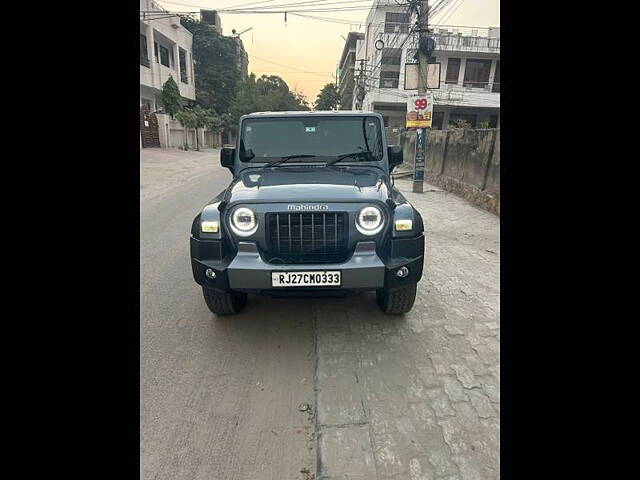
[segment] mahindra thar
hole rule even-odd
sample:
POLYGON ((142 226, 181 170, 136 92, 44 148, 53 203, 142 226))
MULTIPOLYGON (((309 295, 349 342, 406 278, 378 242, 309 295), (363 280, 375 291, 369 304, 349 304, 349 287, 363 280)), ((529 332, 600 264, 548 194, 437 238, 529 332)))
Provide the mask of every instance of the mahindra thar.
POLYGON ((272 296, 322 296, 333 297, 375 290, 378 304, 382 311, 391 314, 407 313, 414 304, 417 284, 422 276, 425 245, 421 215, 394 186, 391 172, 403 159, 402 147, 387 146, 381 114, 358 111, 332 111, 328 112, 264 112, 245 115, 240 120, 235 148, 222 148, 221 164, 232 172, 233 179, 229 186, 202 209, 193 221, 190 240, 191 263, 194 279, 202 288, 206 304, 213 313, 220 315, 237 313, 245 306, 248 293, 272 296))

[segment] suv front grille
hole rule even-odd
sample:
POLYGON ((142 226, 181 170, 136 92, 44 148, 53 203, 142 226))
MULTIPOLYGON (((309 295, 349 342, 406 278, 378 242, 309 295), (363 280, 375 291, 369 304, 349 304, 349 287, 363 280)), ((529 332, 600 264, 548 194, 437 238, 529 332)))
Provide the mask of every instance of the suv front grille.
POLYGON ((273 263, 330 263, 344 261, 347 255, 348 227, 347 229, 348 216, 345 212, 333 213, 320 213, 305 212, 301 213, 268 213, 266 217, 268 250, 267 255, 267 260, 273 263))

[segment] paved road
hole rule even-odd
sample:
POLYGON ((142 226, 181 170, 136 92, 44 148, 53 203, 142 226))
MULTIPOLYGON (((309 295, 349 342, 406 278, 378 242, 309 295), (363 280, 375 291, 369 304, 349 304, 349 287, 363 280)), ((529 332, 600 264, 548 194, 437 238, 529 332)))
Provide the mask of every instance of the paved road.
MULTIPOLYGON (((402 318, 380 314, 372 294, 344 300, 274 299, 250 296, 247 309, 237 316, 217 318, 208 311, 190 272, 188 238, 192 218, 204 204, 228 184, 231 175, 218 164, 218 152, 182 152, 175 150, 146 149, 141 152, 141 284, 140 353, 141 476, 142 480, 313 479, 499 479, 499 219, 433 186, 423 195, 406 193, 426 219, 428 257, 414 310, 402 318), (311 413, 297 410, 303 401, 314 407, 311 413)), ((404 192, 410 189, 407 181, 397 183, 404 192)))

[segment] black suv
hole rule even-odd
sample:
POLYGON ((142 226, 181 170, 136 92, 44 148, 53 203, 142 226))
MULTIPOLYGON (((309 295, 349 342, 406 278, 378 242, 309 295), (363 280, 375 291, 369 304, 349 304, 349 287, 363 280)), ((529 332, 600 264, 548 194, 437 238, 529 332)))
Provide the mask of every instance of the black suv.
POLYGON ((221 164, 232 172, 234 177, 229 187, 210 202, 193 221, 190 244, 192 269, 195 281, 202 286, 206 305, 215 314, 234 314, 244 307, 248 293, 275 296, 337 296, 371 290, 376 290, 378 304, 385 313, 400 314, 408 312, 414 304, 417 283, 422 277, 424 253, 423 222, 421 216, 394 186, 389 173, 403 161, 402 149, 398 146, 387 146, 380 113, 346 111, 342 112, 267 112, 245 115, 240 119, 236 147, 221 149, 221 164))

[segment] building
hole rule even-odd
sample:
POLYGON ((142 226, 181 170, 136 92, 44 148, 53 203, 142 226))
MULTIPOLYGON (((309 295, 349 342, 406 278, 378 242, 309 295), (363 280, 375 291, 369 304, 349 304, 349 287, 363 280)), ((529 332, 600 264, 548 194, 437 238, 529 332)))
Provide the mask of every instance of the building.
POLYGON ((161 109, 160 95, 163 85, 171 75, 179 87, 181 96, 187 101, 195 101, 195 91, 192 46, 192 34, 180 24, 179 16, 170 16, 154 0, 140 0, 140 106, 146 105, 152 113, 161 109))
MULTIPOLYGON (((500 127, 500 28, 440 28, 436 27, 431 31, 437 45, 429 63, 439 63, 441 69, 440 88, 431 90, 434 96, 433 129, 444 129, 458 120, 465 120, 475 127, 483 126, 500 127)), ((362 73, 356 61, 353 103, 353 109, 372 110, 382 114, 388 127, 405 127, 406 97, 418 91, 404 89, 404 68, 406 63, 416 63, 417 35, 408 33, 416 19, 407 12, 406 7, 399 6, 394 0, 380 0, 369 13, 366 23, 365 39, 361 42, 357 42, 355 59, 366 59, 362 73), (358 100, 359 84, 364 94, 362 101, 358 100)))
MULTIPOLYGON (((180 94, 185 104, 192 104, 196 97, 194 69, 192 49, 192 34, 180 24, 179 17, 170 14, 152 0, 140 0, 140 98, 141 116, 140 123, 141 135, 140 146, 172 147, 182 147, 186 144, 189 148, 202 147, 212 147, 221 144, 220 136, 204 129, 198 129, 196 138, 196 129, 185 129, 179 122, 162 112, 161 93, 164 83, 172 76, 179 88, 180 94)), ((214 29, 221 34, 220 18, 217 14, 212 17, 214 29)))
POLYGON ((220 35, 222 35, 222 28, 221 19, 217 11, 213 10, 207 10, 201 9, 200 12, 201 22, 208 25, 215 31, 220 35))
POLYGON ((338 68, 338 92, 340 96, 341 110, 348 110, 352 109, 354 85, 354 74, 356 63, 356 51, 357 43, 364 41, 365 37, 364 33, 354 32, 349 32, 343 49, 338 68))

